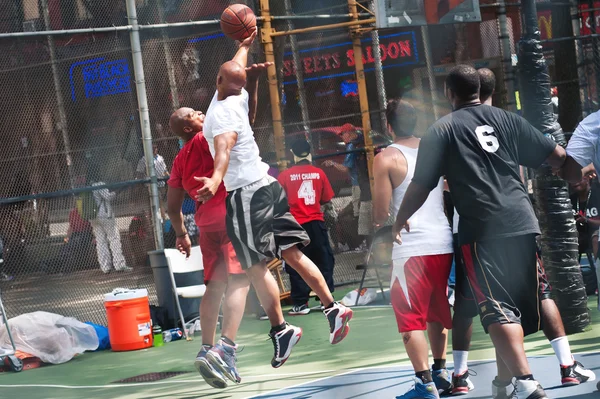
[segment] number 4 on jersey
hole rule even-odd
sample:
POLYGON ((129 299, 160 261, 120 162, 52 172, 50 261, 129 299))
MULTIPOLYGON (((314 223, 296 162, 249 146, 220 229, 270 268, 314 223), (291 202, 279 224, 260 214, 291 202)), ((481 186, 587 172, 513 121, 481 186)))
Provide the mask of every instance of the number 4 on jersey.
POLYGON ((305 205, 314 205, 316 202, 316 193, 314 189, 313 182, 312 180, 306 180, 302 182, 302 183, 298 191, 298 198, 303 198, 305 205))
POLYGON ((499 142, 497 138, 494 134, 494 130, 491 126, 487 125, 479 126, 475 129, 476 135, 480 144, 485 151, 491 153, 495 153, 499 148, 499 142))

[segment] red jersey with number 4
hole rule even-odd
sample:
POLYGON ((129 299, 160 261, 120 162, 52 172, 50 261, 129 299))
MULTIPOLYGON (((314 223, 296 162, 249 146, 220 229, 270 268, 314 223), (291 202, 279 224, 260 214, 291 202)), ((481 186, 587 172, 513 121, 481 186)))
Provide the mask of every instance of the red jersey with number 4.
POLYGON ((334 197, 334 193, 326 174, 319 168, 309 164, 303 165, 296 165, 284 171, 278 176, 278 180, 285 190, 287 194, 290 211, 300 225, 312 221, 324 221, 323 213, 321 211, 320 204, 329 202, 334 197))
MULTIPOLYGON (((210 152, 207 142, 201 131, 199 132, 181 148, 174 161, 170 177, 167 183, 171 187, 184 189, 194 200, 198 190, 203 186, 203 183, 194 179, 194 177, 211 177, 214 169, 214 161, 210 152)), ((226 211, 225 199, 227 195, 224 185, 222 183, 212 199, 203 204, 196 202, 195 222, 200 229, 207 232, 225 231, 226 227, 225 223, 226 211)))

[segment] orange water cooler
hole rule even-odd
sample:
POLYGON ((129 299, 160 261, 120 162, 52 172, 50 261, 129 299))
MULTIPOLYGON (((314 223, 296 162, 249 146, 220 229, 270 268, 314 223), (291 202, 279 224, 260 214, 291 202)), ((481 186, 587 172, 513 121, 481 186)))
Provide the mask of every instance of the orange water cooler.
POLYGON ((152 325, 149 306, 148 293, 146 289, 127 290, 125 289, 116 289, 112 293, 106 294, 104 302, 107 315, 109 336, 111 347, 113 351, 128 351, 142 349, 152 346, 152 325))

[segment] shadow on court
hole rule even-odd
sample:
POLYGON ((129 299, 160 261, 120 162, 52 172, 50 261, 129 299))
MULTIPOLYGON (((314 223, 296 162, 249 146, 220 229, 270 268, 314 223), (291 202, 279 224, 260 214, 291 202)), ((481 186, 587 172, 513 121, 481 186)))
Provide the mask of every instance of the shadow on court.
MULTIPOLYGON (((314 382, 310 382, 267 394, 252 397, 258 399, 320 399, 337 398, 341 399, 370 398, 376 399, 391 398, 402 394, 412 386, 413 372, 407 367, 385 367, 353 371, 314 382)), ((535 377, 544 386, 550 398, 560 398, 600 399, 600 393, 596 389, 596 382, 590 382, 572 387, 561 387, 560 382, 560 374, 558 362, 554 356, 529 357, 530 364, 535 377)), ((491 398, 491 382, 496 374, 495 361, 472 362, 469 368, 475 372, 471 378, 476 388, 464 398, 476 399, 491 398)), ((594 370, 597 374, 600 369, 600 354, 585 354, 574 356, 588 368, 594 370)))

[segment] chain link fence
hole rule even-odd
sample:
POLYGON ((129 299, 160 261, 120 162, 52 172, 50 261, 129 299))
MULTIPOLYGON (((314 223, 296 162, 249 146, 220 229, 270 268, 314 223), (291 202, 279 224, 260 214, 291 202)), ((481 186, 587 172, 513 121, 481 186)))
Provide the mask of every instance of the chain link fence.
MULTIPOLYGON (((150 183, 144 153, 128 20, 125 0, 90 1, 24 0, 0 3, 0 47, 4 56, 0 58, 0 106, 5 116, 0 122, 3 143, 0 150, 0 232, 3 260, 0 267, 0 287, 9 316, 41 309, 96 322, 105 322, 102 295, 117 287, 148 288, 152 304, 157 302, 155 284, 146 253, 156 248, 156 223, 161 223, 162 238, 166 247, 174 245, 173 233, 165 214, 166 177, 181 145, 167 127, 170 113, 182 105, 206 111, 213 95, 218 67, 235 53, 235 43, 222 35, 218 22, 221 11, 234 1, 135 0, 140 34, 154 166, 158 178, 159 214, 153 215, 148 187, 150 183), (105 198, 110 210, 87 221, 83 209, 88 197, 105 198), (76 34, 46 35, 43 30, 84 29, 76 34)), ((287 150, 295 139, 306 138, 311 142, 314 162, 326 172, 337 196, 333 200, 339 219, 327 221, 336 260, 335 277, 336 285, 355 285, 363 273, 355 268, 364 261, 367 249, 364 235, 359 234, 359 225, 370 229, 370 222, 359 217, 354 201, 369 209, 369 195, 353 196, 353 185, 368 191, 368 172, 363 163, 352 173, 340 166, 365 153, 360 134, 370 134, 376 148, 387 146, 392 140, 381 112, 387 98, 404 98, 416 107, 419 117, 415 134, 422 136, 430 124, 451 110, 443 95, 444 77, 454 64, 464 62, 492 69, 498 78, 494 104, 509 109, 515 100, 511 88, 513 60, 521 29, 519 3, 508 2, 506 26, 501 26, 499 1, 481 0, 482 22, 386 30, 378 31, 378 38, 366 31, 361 39, 372 131, 363 133, 352 42, 347 27, 277 37, 274 44, 281 104, 287 150), (355 143, 344 139, 347 130, 357 134, 355 143), (381 62, 382 80, 377 77, 377 49, 381 62), (508 32, 509 40, 503 40, 502 31, 508 32), (510 52, 502 51, 509 42, 510 52)), ((274 29, 281 31, 348 21, 348 4, 346 0, 270 1, 274 29)), ((597 109, 597 76, 600 69, 595 25, 595 4, 578 7, 582 29, 573 40, 576 45, 579 92, 585 113, 597 109)), ((254 129, 263 159, 272 165, 271 173, 276 176, 277 162, 269 92, 265 76, 259 87, 259 107, 254 129)), ((259 39, 251 50, 251 63, 266 60, 259 39)), ((244 1, 260 17, 259 0, 244 1)), ((548 61, 554 66, 552 45, 544 43, 548 61)), ((540 5, 540 21, 547 20, 547 6, 540 5)), ((193 214, 194 202, 187 198, 187 214, 193 214)), ((552 40, 551 32, 544 34, 542 23, 542 40, 552 40)), ((552 74, 560 93, 561 82, 552 74)), ((367 9, 360 8, 361 16, 368 16, 367 9)), ((370 1, 358 2, 368 8, 370 1)))

